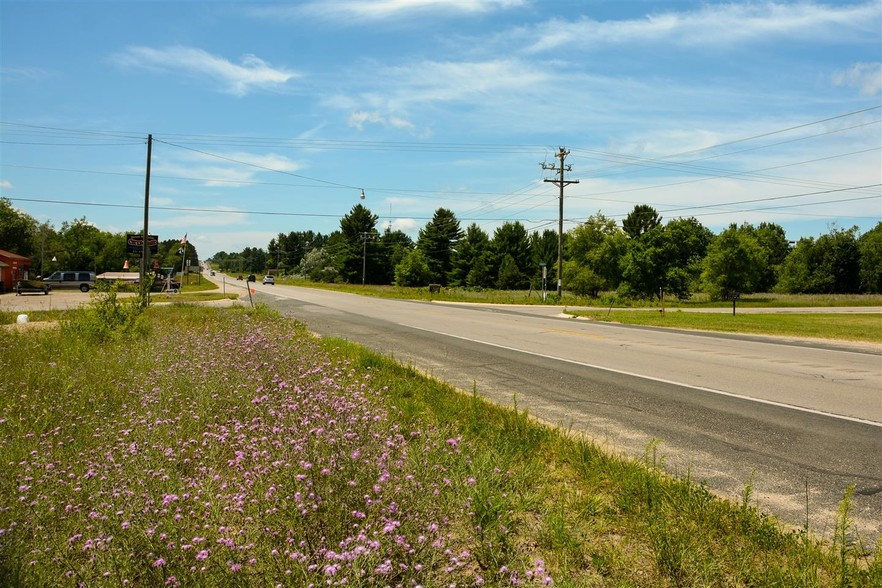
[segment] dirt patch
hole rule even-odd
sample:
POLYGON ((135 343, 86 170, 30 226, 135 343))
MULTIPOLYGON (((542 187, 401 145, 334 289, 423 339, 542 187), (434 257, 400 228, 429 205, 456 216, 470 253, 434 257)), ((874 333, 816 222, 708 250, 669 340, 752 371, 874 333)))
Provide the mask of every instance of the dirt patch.
POLYGON ((1 327, 6 330, 25 331, 40 330, 50 328, 58 328, 59 324, 59 321, 39 321, 30 322, 6 324, 1 327))

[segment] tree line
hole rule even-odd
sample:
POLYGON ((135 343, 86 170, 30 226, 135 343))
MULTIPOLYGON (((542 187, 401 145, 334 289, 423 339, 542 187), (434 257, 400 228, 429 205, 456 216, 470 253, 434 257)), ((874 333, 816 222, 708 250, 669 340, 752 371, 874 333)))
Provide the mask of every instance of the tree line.
MULTIPOLYGON (((775 291, 789 293, 882 293, 882 222, 861 235, 856 228, 831 228, 827 234, 789 241, 781 225, 770 223, 732 225, 716 235, 693 217, 664 220, 651 205, 637 205, 620 224, 599 212, 563 235, 562 287, 578 295, 594 296, 611 291, 628 298, 652 298, 664 295, 687 299, 693 292, 705 292, 715 299, 724 299, 737 294, 775 291)), ((311 231, 280 233, 265 248, 247 248, 241 252, 219 252, 210 260, 216 268, 229 273, 264 273, 271 269, 316 281, 417 286, 436 284, 453 287, 511 289, 554 289, 557 282, 558 234, 552 229, 530 232, 518 221, 505 222, 490 235, 474 223, 463 229, 452 210, 438 208, 430 221, 420 230, 416 242, 400 230, 377 230, 378 216, 359 203, 340 219, 340 228, 327 236, 311 231)))
MULTIPOLYGON (((70 221, 64 221, 58 229, 48 223, 41 223, 29 215, 14 208, 9 199, 0 198, 0 249, 31 258, 33 274, 45 276, 57 270, 76 270, 93 271, 97 274, 113 271, 122 271, 127 261, 130 271, 139 271, 141 259, 140 254, 126 254, 126 233, 112 233, 98 229, 84 217, 70 221)), ((157 254, 151 254, 151 265, 180 269, 184 260, 181 242, 183 236, 159 241, 157 254)), ((187 243, 186 257, 190 265, 195 265, 198 259, 198 253, 192 243, 187 243)), ((140 234, 140 229, 128 232, 140 234)))
MULTIPOLYGON (((882 293, 882 222, 861 235, 856 228, 831 228, 826 234, 789 241, 781 225, 770 223, 732 225, 716 235, 693 217, 664 220, 651 205, 637 205, 620 223, 598 212, 563 235, 562 287, 578 295, 594 296, 611 291, 622 297, 651 298, 663 295, 686 298, 695 292, 705 292, 718 300, 742 293, 778 291, 788 293, 882 293)), ((240 252, 218 252, 211 261, 216 268, 229 273, 258 274, 273 270, 317 281, 415 286, 438 285, 479 289, 557 289, 558 234, 552 229, 530 232, 518 221, 506 222, 489 234, 473 222, 463 230, 453 211, 440 207, 414 240, 401 230, 377 229, 378 216, 359 203, 340 219, 340 228, 328 235, 310 231, 279 233, 265 248, 249 247, 240 252)), ((57 270, 121 271, 126 261, 134 272, 141 262, 138 255, 126 254, 125 234, 101 231, 83 218, 64 222, 57 229, 14 208, 8 199, 0 198, 0 248, 32 258, 34 274, 43 276, 57 270)), ((183 260, 179 238, 160 240, 158 253, 150 258, 161 267, 180 268, 183 260)), ((199 253, 188 243, 187 258, 195 265, 199 253)))

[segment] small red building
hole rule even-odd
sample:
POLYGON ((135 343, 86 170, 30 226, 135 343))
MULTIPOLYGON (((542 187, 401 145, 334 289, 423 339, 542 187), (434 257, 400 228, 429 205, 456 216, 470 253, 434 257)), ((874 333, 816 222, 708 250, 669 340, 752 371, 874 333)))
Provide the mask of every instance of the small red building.
POLYGON ((13 290, 17 280, 30 280, 30 273, 32 264, 30 258, 0 249, 0 292, 9 292, 13 290))

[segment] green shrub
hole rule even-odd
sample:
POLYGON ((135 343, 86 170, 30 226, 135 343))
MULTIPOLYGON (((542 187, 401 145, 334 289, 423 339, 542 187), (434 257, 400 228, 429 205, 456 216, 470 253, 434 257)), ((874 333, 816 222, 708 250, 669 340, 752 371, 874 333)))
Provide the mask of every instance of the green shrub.
POLYGON ((100 283, 91 296, 90 302, 61 322, 62 330, 68 335, 79 338, 86 338, 100 343, 117 337, 146 333, 147 324, 143 317, 143 310, 137 303, 137 298, 129 298, 119 299, 118 294, 118 284, 108 284, 100 283))

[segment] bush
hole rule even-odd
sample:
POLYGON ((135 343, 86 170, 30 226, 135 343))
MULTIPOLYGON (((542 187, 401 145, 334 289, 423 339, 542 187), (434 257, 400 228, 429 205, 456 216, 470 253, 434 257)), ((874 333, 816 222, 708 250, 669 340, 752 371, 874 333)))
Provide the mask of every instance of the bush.
POLYGON ((101 342, 126 335, 146 332, 146 323, 142 318, 143 310, 137 303, 137 298, 118 299, 119 285, 99 282, 91 296, 91 301, 61 323, 62 329, 68 334, 77 338, 87 338, 93 341, 101 342))

